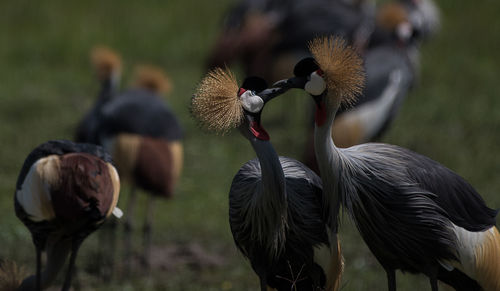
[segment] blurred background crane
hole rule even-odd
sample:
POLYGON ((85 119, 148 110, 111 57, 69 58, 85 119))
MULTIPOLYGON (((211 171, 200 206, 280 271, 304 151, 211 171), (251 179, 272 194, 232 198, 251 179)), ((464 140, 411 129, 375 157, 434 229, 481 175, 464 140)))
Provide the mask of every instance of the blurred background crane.
MULTIPOLYGON (((234 4, 234 0, 208 1, 182 0, 162 1, 97 1, 73 2, 54 0, 46 2, 0 1, 0 135, 0 191, 6 195, 0 195, 0 261, 11 257, 33 274, 35 257, 30 234, 14 215, 12 197, 17 176, 27 153, 44 141, 56 138, 73 139, 77 124, 96 99, 87 95, 97 87, 96 77, 89 73, 88 52, 96 44, 104 43, 120 51, 126 66, 145 60, 168 69, 174 86, 169 103, 185 130, 183 142, 185 160, 175 199, 157 199, 155 215, 151 268, 147 276, 133 272, 123 280, 103 280, 94 273, 96 261, 90 255, 99 247, 97 236, 91 235, 83 243, 78 256, 79 276, 82 290, 122 290, 126 289, 149 290, 254 290, 257 279, 248 262, 244 261, 234 245, 227 218, 227 188, 242 160, 249 160, 256 156, 247 141, 236 134, 229 134, 222 138, 200 132, 188 113, 190 98, 205 69, 207 58, 216 41, 225 12, 234 4)), ((498 149, 500 116, 497 109, 500 105, 497 92, 500 38, 492 37, 500 34, 498 1, 462 1, 436 0, 441 12, 441 31, 422 44, 418 84, 405 100, 393 122, 380 140, 408 148, 439 161, 471 182, 492 208, 500 206, 500 181, 497 177, 500 170, 500 156, 494 154, 498 149)), ((263 122, 272 134, 275 151, 286 156, 299 157, 303 150, 309 118, 303 109, 313 102, 297 93, 285 98, 277 98, 266 110, 263 122)), ((345 219, 342 235, 346 264, 342 284, 345 290, 385 290, 385 273, 365 245, 354 226, 345 219)), ((397 274, 398 290, 429 289, 427 277, 397 274)), ((128 86, 131 70, 124 69, 122 83, 128 86)), ((138 195, 138 204, 144 205, 147 195, 138 195)), ((130 187, 125 182, 122 192, 129 193, 130 187)), ((138 207, 137 214, 142 214, 142 207, 138 207)))
POLYGON ((63 140, 46 142, 37 147, 28 155, 20 172, 16 186, 16 192, 14 197, 16 214, 31 232, 36 251, 36 274, 24 279, 18 290, 39 290, 46 289, 55 279, 58 273, 62 268, 69 254, 71 254, 62 290, 69 290, 77 253, 81 244, 85 238, 97 229, 111 213, 119 214, 115 208, 117 203, 120 189, 120 181, 116 170, 111 163, 111 157, 102 148, 88 144, 78 144, 63 140), (42 252, 47 252, 46 267, 42 270, 42 252))
POLYGON ((161 69, 148 65, 137 66, 132 88, 122 92, 118 92, 118 81, 121 71, 121 64, 120 57, 110 49, 98 48, 92 52, 92 59, 98 78, 101 83, 101 90, 95 104, 77 128, 76 140, 99 144, 103 146, 111 153, 121 177, 132 184, 132 189, 128 198, 126 212, 124 246, 125 244, 125 272, 129 274, 132 261, 132 232, 137 201, 136 194, 136 186, 149 193, 146 206, 143 228, 143 252, 140 258, 144 266, 149 267, 151 243, 151 231, 154 214, 154 197, 164 197, 169 198, 174 194, 176 184, 181 172, 183 159, 182 144, 182 129, 174 113, 160 95, 170 92, 172 86, 169 79, 161 69))

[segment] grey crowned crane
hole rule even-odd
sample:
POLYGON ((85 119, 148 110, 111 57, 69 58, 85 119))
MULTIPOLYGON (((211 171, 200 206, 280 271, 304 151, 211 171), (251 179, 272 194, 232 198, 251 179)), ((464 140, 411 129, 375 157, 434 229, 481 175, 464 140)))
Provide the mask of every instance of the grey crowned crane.
POLYGON ((67 271, 62 290, 70 290, 71 278, 78 250, 84 239, 98 228, 113 213, 119 215, 119 210, 114 211, 119 197, 120 182, 117 172, 111 162, 111 157, 100 147, 89 144, 79 144, 62 140, 55 140, 41 144, 32 151, 26 159, 20 172, 16 186, 16 190, 14 198, 16 215, 24 223, 31 233, 36 250, 37 273, 25 279, 17 290, 41 290, 47 288, 54 280, 66 261, 67 256, 71 254, 67 271), (47 255, 46 266, 42 271, 41 261, 42 251, 46 251, 47 255))
POLYGON ((208 67, 213 68, 231 64, 240 60, 247 75, 258 75, 267 80, 276 80, 287 76, 292 73, 290 69, 298 61, 308 54, 307 44, 314 36, 323 35, 339 35, 357 42, 364 42, 371 29, 372 16, 371 1, 317 0, 240 0, 227 15, 224 27, 217 40, 208 58, 208 67))
POLYGON ((418 65, 412 61, 414 49, 412 42, 412 27, 409 22, 408 15, 402 6, 396 3, 390 3, 381 7, 377 13, 377 24, 369 47, 364 53, 363 57, 366 74, 366 81, 364 89, 351 108, 341 108, 336 115, 336 119, 331 131, 336 141, 337 146, 345 148, 358 144, 373 141, 383 135, 398 112, 404 100, 414 83, 418 65))
POLYGON ((76 130, 75 137, 76 142, 98 144, 98 139, 97 135, 100 111, 104 104, 113 99, 118 92, 122 68, 122 62, 121 58, 117 53, 106 47, 96 47, 91 52, 91 61, 94 67, 98 79, 101 84, 101 88, 98 97, 93 106, 85 115, 78 125, 76 130))
MULTIPOLYGON (((168 79, 161 69, 150 66, 140 66, 136 71, 134 87, 118 94, 111 100, 103 104, 99 110, 98 130, 96 134, 98 143, 102 145, 112 156, 122 180, 130 181, 132 188, 126 207, 125 234, 125 250, 129 257, 131 250, 131 237, 136 201, 136 189, 140 188, 148 192, 145 218, 143 228, 143 239, 144 247, 141 259, 145 266, 149 266, 149 255, 151 243, 154 204, 157 197, 170 198, 174 195, 177 182, 180 176, 183 163, 182 129, 178 120, 171 108, 161 97, 162 93, 169 91, 171 86, 168 79)), ((125 263, 130 264, 130 259, 125 263)))
POLYGON ((243 165, 233 179, 229 195, 229 222, 236 246, 250 262, 260 281, 261 290, 312 290, 338 290, 343 266, 339 243, 336 236, 336 226, 328 228, 323 219, 321 182, 316 174, 299 162, 290 158, 278 156, 269 140, 269 136, 260 123, 261 115, 265 103, 285 91, 280 89, 268 89, 265 81, 256 77, 248 77, 240 88, 231 72, 217 68, 209 73, 202 81, 192 100, 192 112, 202 125, 213 131, 226 131, 234 127, 248 140, 258 156, 243 165))
POLYGON ((315 150, 319 165, 329 214, 332 223, 337 220, 340 204, 344 207, 352 218, 365 242, 386 272, 390 291, 396 290, 395 270, 413 273, 421 273, 429 277, 432 290, 438 290, 437 280, 441 281, 459 290, 500 290, 500 235, 495 225, 496 211, 488 208, 482 198, 469 183, 457 174, 435 161, 407 149, 392 145, 377 143, 362 144, 344 149, 336 147, 330 133, 336 113, 341 103, 351 102, 355 95, 361 92, 363 76, 359 57, 341 39, 323 38, 311 42, 310 49, 315 59, 306 59, 298 63, 295 69, 296 77, 278 82, 275 86, 302 88, 311 94, 317 105, 315 128, 315 150))
MULTIPOLYGON (((418 72, 418 51, 415 45, 412 26, 409 22, 408 14, 403 6, 399 3, 389 2, 379 8, 376 14, 376 24, 365 49, 363 53, 363 58, 366 75, 366 83, 361 93, 351 106, 341 106, 335 117, 335 121, 332 128, 332 134, 338 147, 345 148, 362 143, 376 141, 385 133, 398 113, 404 101, 415 83, 416 76, 418 72)), ((317 172, 318 168, 314 151, 313 123, 312 123, 304 153, 304 163, 317 172)))
POLYGON ((433 0, 398 0, 398 2, 404 5, 409 14, 409 18, 411 23, 415 28, 420 40, 426 40, 438 33, 440 29, 440 13, 439 8, 433 0))

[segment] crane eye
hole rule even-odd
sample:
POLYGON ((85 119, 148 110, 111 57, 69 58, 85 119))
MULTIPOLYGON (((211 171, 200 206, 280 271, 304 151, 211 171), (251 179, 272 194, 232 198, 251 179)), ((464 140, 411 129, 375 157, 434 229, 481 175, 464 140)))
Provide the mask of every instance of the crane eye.
POLYGON ((264 106, 264 102, 262 98, 254 93, 254 92, 250 90, 245 90, 240 96, 240 100, 242 105, 244 109, 252 113, 256 113, 262 110, 263 106, 264 106))
POLYGON ((310 80, 306 83, 304 87, 305 91, 314 96, 316 96, 320 95, 325 91, 326 87, 326 83, 323 78, 320 74, 319 69, 318 71, 314 71, 310 76, 310 80))

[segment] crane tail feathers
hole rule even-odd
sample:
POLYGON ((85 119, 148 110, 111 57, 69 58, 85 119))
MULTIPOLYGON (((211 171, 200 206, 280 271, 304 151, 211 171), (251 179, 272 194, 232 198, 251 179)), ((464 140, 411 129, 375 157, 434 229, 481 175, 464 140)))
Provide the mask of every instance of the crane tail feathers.
POLYGON ((486 290, 500 290, 500 235, 497 228, 494 226, 486 231, 484 240, 475 247, 475 269, 476 279, 481 286, 486 290))

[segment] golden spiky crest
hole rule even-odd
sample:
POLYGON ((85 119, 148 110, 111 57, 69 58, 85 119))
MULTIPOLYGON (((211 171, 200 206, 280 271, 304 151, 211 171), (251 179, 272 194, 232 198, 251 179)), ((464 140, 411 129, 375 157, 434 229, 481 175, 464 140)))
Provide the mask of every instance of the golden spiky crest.
POLYGON ((26 270, 22 267, 18 267, 16 263, 11 261, 5 261, 0 264, 0 291, 15 291, 21 284, 23 280, 26 276, 26 270))
POLYGON ((327 88, 329 92, 328 96, 335 98, 339 98, 341 103, 351 105, 355 102, 356 98, 361 94, 363 89, 365 78, 362 59, 351 47, 347 45, 346 41, 339 37, 331 37, 322 37, 313 39, 309 44, 309 49, 321 70, 323 71, 327 88))
POLYGON ((404 22, 408 22, 409 17, 407 12, 405 8, 399 3, 386 3, 378 10, 376 18, 377 25, 382 28, 388 31, 394 31, 398 25, 404 22))
POLYGON ((158 67, 151 65, 139 65, 135 68, 134 77, 134 86, 150 90, 156 93, 162 94, 166 94, 170 92, 172 88, 171 82, 164 70, 158 67))
POLYGON ((194 117, 200 122, 201 126, 210 131, 223 134, 233 128, 237 127, 241 124, 243 117, 243 109, 237 93, 239 88, 235 75, 227 68, 215 68, 208 73, 202 80, 194 94, 191 103, 191 110, 194 117))
POLYGON ((101 46, 97 46, 92 49, 90 57, 92 65, 93 65, 99 79, 103 80, 107 78, 110 78, 112 74, 121 74, 122 62, 121 57, 116 52, 111 49, 107 47, 101 46))

